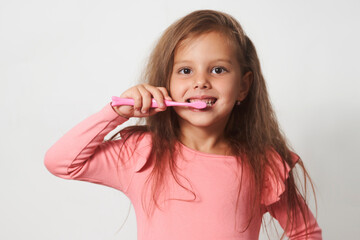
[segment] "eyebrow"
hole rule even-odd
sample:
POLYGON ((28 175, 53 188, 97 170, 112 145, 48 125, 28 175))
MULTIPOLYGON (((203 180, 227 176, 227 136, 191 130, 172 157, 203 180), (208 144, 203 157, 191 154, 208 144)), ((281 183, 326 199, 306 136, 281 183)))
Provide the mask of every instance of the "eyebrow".
POLYGON ((231 60, 227 59, 217 59, 213 62, 226 62, 232 65, 233 63, 231 60))
MULTIPOLYGON (((216 62, 225 62, 231 65, 233 65, 232 61, 231 61, 228 59, 216 59, 212 61, 211 62, 211 63, 216 62)), ((181 64, 185 64, 192 63, 192 61, 190 60, 181 60, 183 61, 178 61, 174 62, 174 65, 181 64)))

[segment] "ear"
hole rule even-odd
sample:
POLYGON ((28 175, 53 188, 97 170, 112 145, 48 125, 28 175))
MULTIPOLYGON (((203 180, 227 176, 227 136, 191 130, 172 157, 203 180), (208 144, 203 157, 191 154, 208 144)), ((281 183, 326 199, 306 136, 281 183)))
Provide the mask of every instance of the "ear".
POLYGON ((243 101, 246 97, 247 96, 253 81, 253 73, 251 71, 247 71, 242 77, 240 83, 240 91, 237 100, 239 101, 243 101))

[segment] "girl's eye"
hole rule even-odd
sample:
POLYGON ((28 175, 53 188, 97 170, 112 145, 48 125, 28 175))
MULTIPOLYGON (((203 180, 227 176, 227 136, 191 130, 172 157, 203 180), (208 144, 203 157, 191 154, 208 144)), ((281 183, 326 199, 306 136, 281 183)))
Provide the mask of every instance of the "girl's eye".
POLYGON ((212 69, 212 73, 219 74, 226 72, 228 71, 223 67, 215 67, 212 69))
POLYGON ((188 68, 184 68, 180 70, 179 73, 184 74, 190 74, 191 72, 192 71, 188 68))

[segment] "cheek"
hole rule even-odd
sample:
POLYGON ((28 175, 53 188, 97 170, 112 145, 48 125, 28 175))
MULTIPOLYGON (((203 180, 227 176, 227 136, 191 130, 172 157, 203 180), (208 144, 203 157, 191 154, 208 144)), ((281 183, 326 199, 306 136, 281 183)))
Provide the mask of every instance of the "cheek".
POLYGON ((176 82, 171 78, 170 81, 170 89, 169 87, 170 92, 169 93, 171 97, 174 97, 175 91, 176 82))
POLYGON ((182 98, 181 97, 184 93, 183 88, 184 90, 184 87, 179 80, 180 79, 172 78, 171 77, 170 84, 170 95, 174 100, 178 99, 182 98))
POLYGON ((227 100, 227 102, 235 102, 237 99, 239 95, 240 90, 237 84, 224 84, 220 86, 218 86, 218 89, 220 89, 221 94, 223 98, 227 100))

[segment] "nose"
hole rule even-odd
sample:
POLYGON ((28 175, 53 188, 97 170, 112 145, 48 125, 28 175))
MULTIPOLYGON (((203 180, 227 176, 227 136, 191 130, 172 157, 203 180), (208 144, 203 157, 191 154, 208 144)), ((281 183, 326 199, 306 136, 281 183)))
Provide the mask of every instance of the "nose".
POLYGON ((194 77, 194 89, 207 89, 211 88, 211 87, 210 83, 206 74, 202 73, 203 74, 198 74, 195 76, 194 77))

